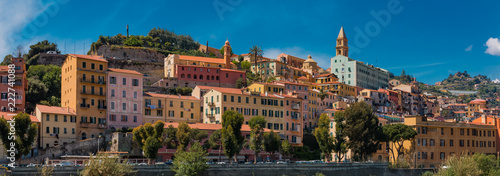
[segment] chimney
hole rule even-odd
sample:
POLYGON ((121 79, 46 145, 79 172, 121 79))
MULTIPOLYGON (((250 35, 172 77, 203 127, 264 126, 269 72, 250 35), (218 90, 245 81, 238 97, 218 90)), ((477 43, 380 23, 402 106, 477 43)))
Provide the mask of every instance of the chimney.
POLYGON ((68 105, 67 110, 67 112, 70 113, 70 109, 68 105))
POLYGON ((206 43, 206 53, 209 54, 208 45, 208 40, 206 43))
POLYGON ((481 117, 481 121, 483 124, 487 124, 487 123, 486 120, 487 122, 486 115, 483 114, 481 117))
POLYGON ((130 26, 126 25, 127 35, 128 38, 129 36, 129 27, 130 26))

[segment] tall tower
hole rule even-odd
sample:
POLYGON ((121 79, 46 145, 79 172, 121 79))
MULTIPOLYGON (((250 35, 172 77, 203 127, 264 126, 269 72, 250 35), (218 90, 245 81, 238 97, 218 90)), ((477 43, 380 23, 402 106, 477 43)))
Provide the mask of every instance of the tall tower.
POLYGON ((342 55, 346 57, 348 57, 348 48, 349 50, 348 44, 348 40, 345 35, 343 27, 341 27, 337 40, 336 53, 336 55, 342 55))
POLYGON ((226 65, 227 70, 228 69, 231 69, 231 63, 230 59, 231 55, 230 52, 231 54, 230 49, 231 49, 230 46, 229 42, 227 39, 224 46, 224 61, 226 65))

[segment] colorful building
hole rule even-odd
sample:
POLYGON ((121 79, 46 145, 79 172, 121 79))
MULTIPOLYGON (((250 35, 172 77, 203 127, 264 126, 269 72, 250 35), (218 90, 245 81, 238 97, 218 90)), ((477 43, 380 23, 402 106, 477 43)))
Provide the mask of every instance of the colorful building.
POLYGON ((26 105, 25 95, 28 88, 28 82, 26 76, 27 72, 26 71, 26 67, 23 58, 12 58, 10 63, 15 65, 10 69, 8 65, 0 66, 0 84, 1 95, 0 102, 0 110, 3 112, 24 112, 26 105), (12 69, 16 72, 12 75, 8 71, 12 69), (9 96, 9 93, 15 93, 15 96, 9 96), (9 98, 14 98, 14 101, 9 101, 9 98), (8 92, 9 88, 14 89, 14 91, 9 91, 8 92), (10 105, 9 107, 9 103, 14 103, 10 105))
POLYGON ((106 99, 106 81, 108 61, 99 56, 95 56, 72 54, 68 54, 68 55, 62 66, 61 91, 61 106, 70 108, 75 110, 78 115, 77 120, 77 126, 76 133, 78 141, 97 137, 102 134, 107 127, 106 122, 106 108, 107 104, 106 99))
POLYGON ((467 113, 467 117, 477 117, 481 114, 478 112, 482 109, 487 109, 487 101, 485 100, 480 99, 476 99, 471 101, 468 103, 467 113))
POLYGON ((107 108, 106 106, 108 119, 107 128, 114 130, 125 128, 133 128, 142 125, 143 99, 142 97, 143 93, 143 75, 137 71, 120 69, 109 68, 107 76, 107 108))
POLYGON ((232 69, 228 69, 215 67, 210 67, 190 65, 176 65, 176 72, 173 78, 167 78, 163 79, 155 84, 160 85, 163 87, 189 87, 193 88, 199 85, 211 86, 222 87, 236 87, 237 81, 240 80, 244 82, 246 79, 246 72, 232 69))
POLYGON ((63 145, 76 142, 77 138, 76 132, 77 124, 77 114, 73 109, 66 107, 48 106, 37 104, 35 111, 36 118, 40 120, 39 137, 39 148, 43 149, 60 145, 63 145))
POLYGON ((200 114, 200 106, 201 100, 197 98, 192 96, 171 95, 146 92, 143 95, 144 103, 144 107, 143 124, 148 123, 152 123, 153 125, 156 121, 171 122, 182 122, 197 123, 201 122, 200 114))
POLYGON ((241 89, 213 87, 208 92, 203 95, 203 107, 205 108, 203 112, 203 123, 218 124, 222 123, 222 116, 225 111, 232 110, 241 113, 244 117, 244 124, 247 124, 250 119, 255 116, 263 116, 267 121, 266 128, 279 132, 283 139, 287 139, 294 146, 302 146, 303 121, 300 116, 306 106, 303 106, 302 99, 298 98, 296 93, 294 94, 290 94, 280 93, 282 94, 263 93, 255 91, 241 89))
MULTIPOLYGON (((0 142, 0 163, 5 163, 9 162, 10 164, 10 160, 7 159, 10 153, 7 152, 1 139, 0 142)), ((40 145, 40 136, 38 135, 35 140, 35 141, 32 146, 31 152, 26 156, 32 156, 40 145)), ((0 118, 2 118, 8 121, 12 120, 12 118, 16 115, 18 115, 16 113, 6 112, 0 112, 0 118)), ((38 129, 40 130, 40 119, 39 119, 35 116, 30 115, 31 122, 36 124, 38 129)), ((40 131, 38 131, 38 134, 40 134, 40 131)))
POLYGON ((357 86, 369 89, 389 88, 389 72, 386 70, 363 63, 363 62, 354 60, 348 57, 348 41, 342 27, 337 38, 336 56, 330 59, 331 61, 331 73, 335 74, 339 77, 339 81, 347 84, 353 86, 357 86))
MULTIPOLYGON (((496 120, 489 124, 479 122, 465 123, 434 121, 427 121, 427 117, 417 116, 405 116, 405 124, 410 126, 417 131, 417 135, 413 141, 405 141, 403 145, 404 151, 406 151, 404 155, 414 161, 415 161, 414 166, 421 168, 434 168, 438 167, 448 158, 453 155, 465 154, 472 155, 476 153, 495 154, 497 153, 497 141, 498 135, 496 125, 496 120)), ((391 162, 395 159, 391 157, 391 162)))

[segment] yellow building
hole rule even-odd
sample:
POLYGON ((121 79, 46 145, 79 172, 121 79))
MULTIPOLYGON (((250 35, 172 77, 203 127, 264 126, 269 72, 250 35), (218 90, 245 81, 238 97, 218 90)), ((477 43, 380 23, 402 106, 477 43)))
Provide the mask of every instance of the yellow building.
POLYGON ((286 94, 263 93, 255 91, 248 91, 240 89, 231 88, 211 87, 211 89, 203 95, 203 107, 205 108, 203 112, 203 123, 208 123, 215 124, 222 123, 222 116, 225 111, 232 110, 241 113, 244 117, 244 123, 247 124, 250 119, 255 116, 263 116, 267 121, 267 128, 278 132, 294 146, 302 146, 303 121, 300 115, 302 110, 302 100, 296 97, 298 95, 286 94))
MULTIPOLYGON (((496 120, 493 124, 477 123, 461 123, 451 122, 427 121, 427 117, 415 116, 405 116, 405 124, 410 126, 417 131, 417 135, 413 141, 405 141, 403 145, 406 157, 410 157, 410 161, 416 161, 416 163, 412 163, 412 166, 423 168, 432 168, 439 167, 450 155, 465 154, 472 155, 475 153, 496 154, 496 136, 497 130, 495 126, 496 120)), ((391 155, 391 160, 394 160, 391 155)))
POLYGON ((356 88, 352 86, 339 82, 328 82, 324 83, 312 83, 311 86, 312 89, 316 89, 320 90, 329 91, 336 94, 340 96, 353 96, 355 97, 357 93, 356 92, 356 88))
POLYGON ((282 84, 268 83, 264 83, 260 82, 258 83, 254 83, 248 86, 247 88, 249 91, 256 92, 260 92, 264 93, 266 92, 269 94, 279 94, 284 92, 284 90, 285 86, 282 84))
POLYGON ((468 117, 478 117, 479 113, 480 115, 480 110, 489 108, 487 106, 487 101, 485 100, 479 99, 475 99, 477 100, 473 100, 468 103, 467 116, 468 117))
POLYGON ((191 96, 169 95, 165 94, 149 93, 147 92, 143 94, 144 104, 145 102, 144 109, 143 124, 148 123, 154 123, 159 120, 170 123, 175 122, 201 123, 200 112, 200 106, 201 100, 195 97, 191 96))
POLYGON ((77 124, 76 135, 78 140, 85 140, 85 139, 97 137, 103 133, 106 126, 106 72, 108 65, 106 60, 99 56, 95 56, 72 54, 68 54, 68 55, 62 66, 61 93, 61 107, 68 107, 75 110, 77 115, 77 124))
POLYGON ((40 146, 39 147, 43 149, 50 147, 72 143, 76 142, 77 138, 76 134, 77 122, 77 114, 73 109, 65 107, 48 106, 37 104, 36 106, 35 113, 36 117, 41 120, 39 132, 40 140, 40 146))

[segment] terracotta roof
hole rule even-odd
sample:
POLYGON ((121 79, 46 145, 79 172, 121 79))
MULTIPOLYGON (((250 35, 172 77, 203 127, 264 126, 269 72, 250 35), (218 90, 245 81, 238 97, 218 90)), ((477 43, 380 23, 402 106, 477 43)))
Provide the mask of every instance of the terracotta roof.
POLYGON ((107 69, 112 72, 116 72, 123 73, 132 74, 143 75, 143 74, 139 72, 134 70, 120 69, 112 68, 107 69))
MULTIPOLYGON (((7 120, 11 120, 12 118, 13 117, 18 114, 14 113, 6 112, 0 112, 0 117, 1 117, 7 120)), ((30 115, 30 117, 31 121, 35 123, 39 123, 41 121, 35 116, 30 115)))
MULTIPOLYGON (((222 125, 220 124, 215 124, 197 123, 188 123, 188 126, 191 128, 196 128, 202 130, 206 130, 215 131, 222 128, 222 125)), ((249 126, 247 125, 242 125, 241 131, 244 132, 250 132, 251 130, 249 126)), ((179 124, 180 123, 165 123, 165 128, 167 128, 171 125, 175 128, 177 128, 179 124)), ((269 132, 272 130, 265 128, 264 129, 265 132, 269 132)))
POLYGON ((201 100, 193 96, 184 96, 174 95, 162 94, 147 92, 146 92, 142 94, 144 95, 142 96, 152 97, 161 98, 178 99, 195 100, 201 100))
POLYGON ((179 55, 179 59, 184 60, 196 61, 205 62, 216 63, 221 64, 225 64, 225 63, 224 59, 217 58, 201 57, 195 56, 179 55))
POLYGON ((486 100, 480 99, 477 99, 473 100, 470 102, 468 103, 473 104, 486 103, 486 100))
POLYGON ((302 79, 307 79, 307 77, 303 76, 296 79, 299 79, 297 80, 302 79))
POLYGON ((100 56, 92 56, 88 55, 72 54, 67 54, 78 58, 80 58, 92 60, 104 62, 108 62, 108 61, 104 59, 100 56))
MULTIPOLYGON (((246 73, 245 71, 236 70, 232 69, 221 68, 220 70, 225 71, 231 72, 235 72, 246 73)), ((206 67, 209 68, 211 67, 206 67)))
POLYGON ((74 110, 68 107, 64 107, 54 106, 49 106, 38 104, 37 103, 36 108, 41 111, 40 112, 44 113, 55 114, 72 115, 77 115, 75 111, 74 110), (69 112, 68 109, 68 108, 69 108, 69 112))
POLYGON ((455 114, 465 114, 466 112, 462 110, 460 111, 454 111, 455 114))

